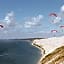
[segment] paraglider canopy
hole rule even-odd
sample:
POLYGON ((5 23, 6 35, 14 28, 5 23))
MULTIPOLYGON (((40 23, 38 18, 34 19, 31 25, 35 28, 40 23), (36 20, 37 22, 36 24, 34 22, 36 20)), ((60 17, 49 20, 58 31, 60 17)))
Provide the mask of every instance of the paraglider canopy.
POLYGON ((60 28, 62 29, 62 33, 64 29, 64 25, 61 25, 60 28))
POLYGON ((50 16, 54 16, 57 17, 57 14, 55 13, 50 13, 49 17, 50 16))
POLYGON ((55 33, 59 31, 56 30, 51 30, 51 32, 55 33))
POLYGON ((54 37, 55 37, 57 32, 59 31, 55 30, 51 30, 51 34, 52 32, 54 37))
POLYGON ((4 28, 5 27, 1 24, 0 23, 0 28, 4 28))
POLYGON ((64 28, 64 25, 61 25, 60 28, 64 28))
POLYGON ((56 13, 51 13, 49 14, 50 18, 50 21, 54 24, 58 22, 58 18, 60 21, 60 19, 57 15, 56 13))

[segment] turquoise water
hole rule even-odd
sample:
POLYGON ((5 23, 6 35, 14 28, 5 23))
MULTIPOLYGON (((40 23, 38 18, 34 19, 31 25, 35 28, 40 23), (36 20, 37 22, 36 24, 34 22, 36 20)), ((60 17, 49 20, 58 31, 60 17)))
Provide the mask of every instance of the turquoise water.
POLYGON ((31 42, 20 40, 0 40, 0 64, 37 64, 37 62, 39 59, 41 55, 40 53, 41 51, 35 47, 31 45, 31 42))

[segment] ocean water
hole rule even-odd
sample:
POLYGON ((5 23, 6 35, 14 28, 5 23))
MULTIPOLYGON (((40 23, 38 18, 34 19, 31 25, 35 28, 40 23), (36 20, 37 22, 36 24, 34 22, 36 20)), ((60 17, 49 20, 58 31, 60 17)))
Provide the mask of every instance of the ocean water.
POLYGON ((42 52, 40 50, 35 47, 31 45, 31 42, 20 40, 0 40, 0 64, 37 64, 38 61, 41 56, 40 52, 42 52))

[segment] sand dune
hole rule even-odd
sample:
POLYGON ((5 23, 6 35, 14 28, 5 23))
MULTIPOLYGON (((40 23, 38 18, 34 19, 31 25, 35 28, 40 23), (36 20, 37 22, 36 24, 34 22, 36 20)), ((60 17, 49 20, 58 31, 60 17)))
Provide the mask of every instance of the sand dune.
MULTIPOLYGON (((45 53, 42 52, 43 55, 43 57, 41 58, 41 64, 55 64, 55 63, 48 63, 50 60, 48 62, 46 61, 45 63, 42 62, 42 61, 45 58, 45 60, 46 60, 46 58, 48 58, 49 59, 48 57, 50 56, 50 54, 53 54, 54 52, 56 52, 56 49, 63 47, 62 49, 61 48, 59 52, 55 53, 56 54, 51 56, 51 59, 54 59, 55 56, 57 56, 56 58, 58 57, 59 58, 58 55, 62 58, 63 57, 63 60, 64 60, 64 56, 61 57, 61 54, 64 55, 64 36, 61 37, 52 37, 52 38, 48 38, 48 39, 37 39, 33 41, 33 45, 37 46, 38 48, 41 48, 41 50, 44 50, 45 51, 45 53), (63 53, 61 53, 59 54, 60 51, 63 50, 63 53), (45 57, 47 57, 45 58, 45 57), (58 53, 58 54, 57 53, 58 53), (49 55, 49 56, 48 56, 49 55), (52 57, 53 56, 53 57, 52 57), (46 62, 47 62, 47 63, 46 62)), ((59 62, 60 60, 58 61, 59 62)), ((59 64, 59 63, 58 64, 59 64)))

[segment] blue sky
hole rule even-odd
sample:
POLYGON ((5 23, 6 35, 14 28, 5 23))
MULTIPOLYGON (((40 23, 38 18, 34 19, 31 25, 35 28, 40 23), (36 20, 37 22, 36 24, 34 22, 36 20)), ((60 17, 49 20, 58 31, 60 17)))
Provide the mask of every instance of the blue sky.
POLYGON ((49 16, 47 15, 51 12, 59 12, 60 7, 64 4, 64 1, 62 0, 0 0, 0 15, 4 16, 6 12, 13 10, 14 11, 16 15, 18 20, 21 18, 23 18, 21 20, 25 17, 30 16, 34 16, 40 14, 44 14, 42 15, 49 16))
MULTIPOLYGON (((58 26, 64 23, 64 22, 60 22, 60 20, 57 21, 60 23, 51 23, 50 21, 54 20, 57 18, 52 18, 48 15, 53 12, 54 13, 56 13, 60 16, 62 12, 60 12, 61 9, 60 8, 64 5, 64 1, 62 0, 0 0, 0 20, 3 20, 6 16, 8 12, 13 11, 14 13, 15 18, 15 22, 18 23, 18 26, 20 25, 21 27, 16 27, 17 31, 15 30, 17 34, 18 32, 17 33, 18 29, 22 34, 21 33, 22 37, 28 37, 29 34, 29 37, 33 36, 33 37, 37 36, 37 35, 42 37, 41 34, 46 33, 50 33, 50 31, 54 29, 55 30, 60 30, 58 31, 62 33, 60 28, 58 26), (24 32, 24 36, 23 34, 24 32)), ((11 35, 13 31, 14 26, 13 28, 9 29, 5 28, 10 31, 11 29, 11 35)), ((62 19, 64 18, 63 16, 62 19)))

